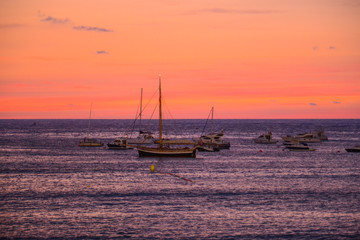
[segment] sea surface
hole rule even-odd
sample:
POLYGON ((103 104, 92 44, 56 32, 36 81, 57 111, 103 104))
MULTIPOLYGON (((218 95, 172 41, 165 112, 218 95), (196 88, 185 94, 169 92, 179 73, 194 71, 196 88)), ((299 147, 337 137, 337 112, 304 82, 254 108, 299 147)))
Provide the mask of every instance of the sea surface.
MULTIPOLYGON (((0 239, 75 239, 198 239, 360 239, 360 153, 347 153, 344 148, 360 145, 360 120, 214 120, 214 130, 225 130, 225 139, 231 142, 231 149, 218 152, 198 152, 196 158, 139 158, 136 150, 119 151, 100 148, 77 147, 78 142, 89 134, 107 143, 126 133, 130 136, 132 120, 92 120, 89 132, 88 120, 0 120, 0 239), (252 139, 271 130, 275 138, 316 130, 322 127, 330 140, 311 145, 317 150, 313 152, 293 152, 284 150, 281 141, 274 145, 261 145, 253 143, 252 139), (151 174, 150 165, 155 165, 155 172, 151 174)), ((165 130, 169 137, 199 137, 207 120, 167 120, 165 130)), ((147 125, 147 130, 157 132, 157 122, 153 120, 147 125)), ((135 125, 133 137, 139 129, 135 125)), ((204 132, 210 131, 209 122, 204 132)))

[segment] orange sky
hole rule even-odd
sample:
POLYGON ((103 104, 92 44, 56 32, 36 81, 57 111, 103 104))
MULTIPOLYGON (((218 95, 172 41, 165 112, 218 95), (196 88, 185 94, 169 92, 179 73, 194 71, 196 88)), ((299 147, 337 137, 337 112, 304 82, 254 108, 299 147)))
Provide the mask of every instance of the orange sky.
MULTIPOLYGON (((157 90, 158 76, 162 75, 163 96, 174 118, 206 118, 211 107, 215 106, 215 118, 360 118, 360 2, 356 0, 196 0, 189 1, 179 0, 130 1, 112 0, 97 1, 90 0, 10 0, 0 2, 0 118, 88 118, 90 106, 93 102, 93 118, 134 118, 140 97, 140 89, 144 88, 144 105, 157 90)), ((149 105, 147 115, 153 111, 149 105)))

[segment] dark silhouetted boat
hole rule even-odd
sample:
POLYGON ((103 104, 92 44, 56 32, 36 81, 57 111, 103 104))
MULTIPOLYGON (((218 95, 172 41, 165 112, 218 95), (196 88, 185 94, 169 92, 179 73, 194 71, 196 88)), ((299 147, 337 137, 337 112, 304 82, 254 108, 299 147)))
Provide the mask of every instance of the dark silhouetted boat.
POLYGON ((196 152, 197 146, 191 147, 192 148, 187 147, 181 148, 175 148, 169 147, 172 145, 163 144, 162 133, 162 109, 161 88, 161 79, 159 76, 159 136, 158 147, 137 146, 139 157, 190 157, 195 158, 196 156, 196 152))

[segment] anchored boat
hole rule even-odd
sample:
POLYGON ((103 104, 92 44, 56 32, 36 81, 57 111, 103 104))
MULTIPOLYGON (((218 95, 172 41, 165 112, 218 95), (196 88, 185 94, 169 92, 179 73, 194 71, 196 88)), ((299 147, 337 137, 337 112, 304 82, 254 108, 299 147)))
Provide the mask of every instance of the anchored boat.
POLYGON ((260 144, 275 144, 279 141, 272 138, 272 132, 268 132, 267 134, 263 134, 258 137, 253 139, 254 142, 260 144))
POLYGON ((78 145, 80 147, 100 147, 104 145, 103 143, 98 140, 93 138, 89 138, 90 133, 91 119, 92 108, 92 104, 91 102, 90 111, 88 125, 88 130, 87 137, 80 141, 78 145))
POLYGON ((316 149, 310 146, 305 143, 295 143, 293 144, 287 145, 285 148, 289 149, 291 151, 315 151, 316 149))
POLYGON ((137 146, 139 157, 190 157, 195 158, 196 156, 196 152, 197 146, 192 147, 192 148, 187 147, 181 148, 174 148, 169 146, 171 145, 167 145, 163 143, 162 134, 162 108, 161 87, 161 79, 159 76, 159 138, 158 145, 157 147, 137 146))
MULTIPOLYGON (((197 139, 195 139, 195 142, 198 142, 199 145, 202 146, 215 149, 229 149, 230 147, 230 142, 223 140, 222 138, 224 135, 224 131, 218 132, 213 132, 213 120, 214 108, 213 106, 210 112, 207 121, 208 121, 211 113, 211 131, 209 134, 201 135, 201 137, 197 139)), ((207 122, 206 123, 202 132, 203 134, 204 132, 207 122)))

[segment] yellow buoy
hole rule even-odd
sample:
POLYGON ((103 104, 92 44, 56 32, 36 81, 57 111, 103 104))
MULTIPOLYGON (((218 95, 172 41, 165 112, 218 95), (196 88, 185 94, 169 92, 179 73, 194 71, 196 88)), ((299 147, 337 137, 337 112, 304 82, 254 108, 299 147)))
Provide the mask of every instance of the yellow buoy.
POLYGON ((150 166, 150 170, 152 174, 155 170, 155 166, 153 164, 150 166))

